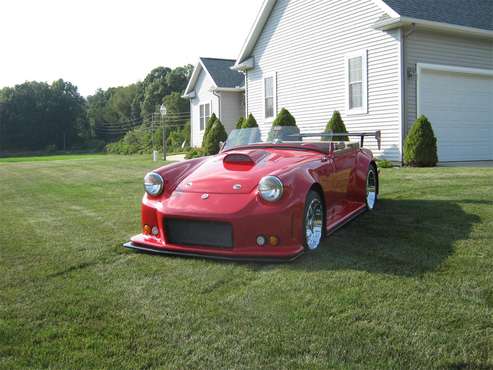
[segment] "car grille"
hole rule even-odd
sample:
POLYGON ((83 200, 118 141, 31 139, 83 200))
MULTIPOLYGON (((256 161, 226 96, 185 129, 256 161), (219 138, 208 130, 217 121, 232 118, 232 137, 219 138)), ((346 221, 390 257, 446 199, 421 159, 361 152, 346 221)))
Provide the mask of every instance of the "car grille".
POLYGON ((165 229, 167 241, 172 244, 195 246, 206 246, 228 248, 233 248, 232 228, 231 224, 222 222, 175 219, 165 219, 165 229))

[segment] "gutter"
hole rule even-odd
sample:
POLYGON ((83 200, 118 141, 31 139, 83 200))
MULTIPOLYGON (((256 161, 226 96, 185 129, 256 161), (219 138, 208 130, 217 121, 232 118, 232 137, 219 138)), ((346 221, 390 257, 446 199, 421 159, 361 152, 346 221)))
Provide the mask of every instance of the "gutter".
POLYGON ((395 18, 391 18, 375 23, 372 28, 384 31, 415 24, 418 26, 425 28, 443 31, 460 33, 484 38, 493 39, 493 31, 489 30, 446 23, 439 22, 406 17, 399 17, 395 18))
POLYGON ((244 92, 245 90, 246 89, 242 87, 228 88, 223 88, 220 87, 216 88, 212 91, 221 92, 244 92))
POLYGON ((255 67, 255 62, 254 57, 251 57, 247 59, 239 62, 238 60, 230 69, 240 72, 244 72, 255 67))

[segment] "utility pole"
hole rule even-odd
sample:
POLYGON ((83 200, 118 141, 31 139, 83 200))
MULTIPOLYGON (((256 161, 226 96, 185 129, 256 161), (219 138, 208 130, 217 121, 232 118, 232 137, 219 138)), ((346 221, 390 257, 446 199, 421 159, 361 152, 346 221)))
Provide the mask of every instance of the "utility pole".
POLYGON ((152 113, 151 118, 151 129, 152 141, 152 145, 153 161, 157 161, 157 152, 155 149, 155 128, 154 130, 155 124, 155 114, 157 113, 152 113))
POLYGON ((162 104, 160 108, 161 120, 162 127, 163 131, 163 160, 166 161, 167 157, 167 149, 166 128, 165 117, 167 113, 167 110, 164 104, 162 104))
POLYGON ((2 145, 3 141, 2 132, 2 123, 3 115, 4 103, 0 102, 0 155, 2 152, 2 145))

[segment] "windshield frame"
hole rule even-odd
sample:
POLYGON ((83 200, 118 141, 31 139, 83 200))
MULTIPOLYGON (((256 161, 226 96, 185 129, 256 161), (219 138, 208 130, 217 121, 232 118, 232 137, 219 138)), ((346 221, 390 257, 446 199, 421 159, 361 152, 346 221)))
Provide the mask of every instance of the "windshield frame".
POLYGON ((237 129, 231 131, 227 139, 222 146, 221 152, 229 152, 235 150, 243 150, 255 148, 262 149, 270 148, 271 149, 315 151, 323 154, 327 154, 334 151, 333 141, 329 140, 311 141, 304 141, 297 126, 278 126, 273 128, 264 136, 258 127, 237 129), (296 139, 297 135, 301 140, 289 140, 290 136, 296 139), (266 140, 262 142, 262 135, 266 140), (288 140, 281 140, 284 138, 288 140))

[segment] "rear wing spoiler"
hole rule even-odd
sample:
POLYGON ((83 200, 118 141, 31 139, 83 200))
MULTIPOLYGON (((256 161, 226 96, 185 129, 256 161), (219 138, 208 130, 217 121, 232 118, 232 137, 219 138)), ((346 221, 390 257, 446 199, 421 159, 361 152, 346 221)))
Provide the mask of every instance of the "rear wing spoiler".
POLYGON ((342 137, 360 137, 360 146, 363 147, 364 145, 364 137, 374 137, 377 142, 378 150, 382 149, 381 148, 381 131, 379 130, 374 132, 370 132, 352 133, 353 132, 345 133, 302 133, 290 136, 295 136, 303 138, 306 137, 321 137, 325 138, 342 137))

